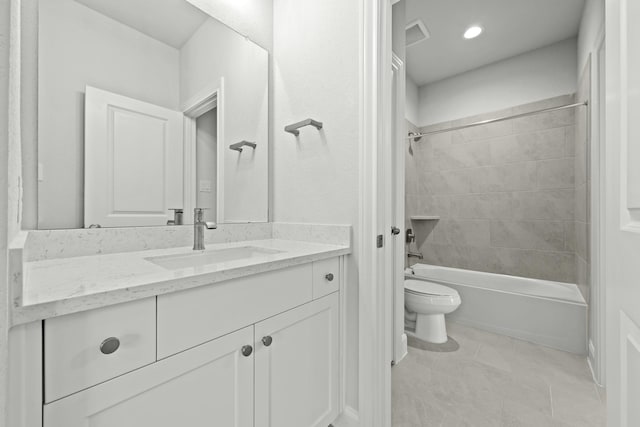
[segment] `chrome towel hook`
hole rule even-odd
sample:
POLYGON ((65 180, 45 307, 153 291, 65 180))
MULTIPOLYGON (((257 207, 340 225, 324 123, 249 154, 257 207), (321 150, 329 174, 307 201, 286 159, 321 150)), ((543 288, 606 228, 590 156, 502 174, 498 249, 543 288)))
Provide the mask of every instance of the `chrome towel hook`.
POLYGON ((313 126, 319 130, 323 128, 323 123, 310 118, 287 126, 283 129, 287 132, 291 133, 297 137, 300 133, 298 129, 307 126, 313 126))
POLYGON ((237 152, 242 152, 243 150, 242 146, 248 146, 254 149, 255 149, 257 145, 256 143, 244 140, 237 143, 232 144, 228 147, 232 150, 239 151, 237 152))

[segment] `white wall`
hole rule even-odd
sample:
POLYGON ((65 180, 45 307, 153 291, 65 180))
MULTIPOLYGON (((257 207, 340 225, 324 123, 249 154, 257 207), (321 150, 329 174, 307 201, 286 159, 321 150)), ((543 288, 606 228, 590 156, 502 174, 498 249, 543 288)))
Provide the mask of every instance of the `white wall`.
MULTIPOLYGON (((353 242, 358 242, 359 180, 359 145, 360 113, 359 106, 360 74, 359 65, 361 37, 359 29, 360 9, 358 1, 333 0, 274 0, 274 130, 272 176, 273 182, 273 220, 283 222, 350 224, 354 226, 353 242), (306 118, 312 118, 324 122, 321 132, 312 127, 303 128, 298 138, 282 130, 285 126, 306 118)), ((355 255, 347 259, 347 343, 346 353, 348 357, 347 378, 347 404, 356 409, 358 405, 358 297, 357 250, 355 255)))
POLYGON ((581 74, 593 49, 595 43, 600 31, 604 31, 604 23, 605 9, 604 0, 586 0, 578 37, 578 47, 577 70, 579 76, 581 74))
POLYGON ((271 52, 273 45, 273 0, 186 0, 194 5, 255 42, 271 52))
POLYGON ((201 26, 180 50, 180 89, 181 103, 185 108, 195 96, 205 91, 222 87, 220 79, 224 79, 223 96, 218 99, 218 109, 221 115, 218 125, 222 136, 218 143, 223 188, 219 196, 225 216, 216 219, 220 222, 268 222, 268 177, 269 140, 268 136, 269 114, 269 55, 266 50, 211 18, 201 26), (243 140, 254 142, 258 145, 255 150, 248 148, 241 153, 228 149, 229 145, 243 140))
POLYGON ((420 120, 419 117, 419 89, 415 82, 407 74, 406 79, 406 98, 405 113, 406 119, 410 121, 412 124, 417 125, 420 120))
POLYGON ((77 228, 83 226, 84 138, 84 87, 88 85, 176 110, 179 104, 179 51, 71 0, 41 0, 40 4, 39 63, 39 84, 38 158, 43 167, 44 178, 39 184, 39 228, 77 228))
POLYGON ((577 63, 577 40, 573 38, 455 76, 420 87, 419 94, 419 110, 418 127, 467 117, 546 99, 575 92, 577 85, 576 71, 577 63))

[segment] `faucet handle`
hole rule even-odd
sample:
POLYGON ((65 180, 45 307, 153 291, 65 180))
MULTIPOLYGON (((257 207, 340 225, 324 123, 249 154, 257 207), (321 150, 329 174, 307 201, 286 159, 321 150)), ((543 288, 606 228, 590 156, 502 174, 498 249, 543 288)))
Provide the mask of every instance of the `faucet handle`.
POLYGON ((198 207, 194 208, 194 222, 201 222, 203 216, 204 210, 208 210, 208 208, 207 208, 198 207))
POLYGON ((182 208, 169 208, 168 210, 172 211, 174 212, 173 216, 173 220, 169 220, 167 221, 167 225, 182 225, 183 223, 183 215, 184 209, 182 208))

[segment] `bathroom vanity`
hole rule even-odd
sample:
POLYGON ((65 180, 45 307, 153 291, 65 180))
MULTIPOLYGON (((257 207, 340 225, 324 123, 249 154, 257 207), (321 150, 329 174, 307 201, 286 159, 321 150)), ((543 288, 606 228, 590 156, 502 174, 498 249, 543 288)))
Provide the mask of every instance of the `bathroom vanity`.
MULTIPOLYGON (((153 2, 142 0, 39 0, 26 6, 20 20, 33 48, 33 58, 20 69, 37 105, 22 116, 36 136, 24 139, 24 177, 24 229, 10 247, 9 414, 10 427, 250 427, 325 427, 335 422, 345 407, 346 286, 355 286, 355 269, 350 268, 351 226, 339 225, 286 224, 270 222, 270 193, 273 117, 270 81, 273 35, 264 46, 234 28, 236 8, 193 0, 153 2)), ((325 136, 320 121, 306 119, 315 109, 296 111, 297 118, 281 132, 290 142, 325 136)), ((307 156, 327 157, 325 151, 307 151, 307 156)), ((259 17, 270 28, 273 13, 259 17)), ((306 146, 324 150, 326 143, 306 146)))
MULTIPOLYGON (((15 427, 146 426, 272 426, 282 427, 329 426, 342 412, 343 338, 344 257, 351 251, 347 241, 331 244, 273 238, 208 244, 206 251, 194 251, 188 247, 121 252, 36 260, 43 252, 29 254, 29 239, 38 240, 25 234, 23 248, 13 248, 12 254, 26 261, 15 275, 11 356, 13 365, 18 367, 11 385, 19 408, 13 411, 24 416, 15 427)), ((341 234, 348 236, 350 227, 342 227, 341 234)), ((112 228, 97 233, 114 233, 112 228)))

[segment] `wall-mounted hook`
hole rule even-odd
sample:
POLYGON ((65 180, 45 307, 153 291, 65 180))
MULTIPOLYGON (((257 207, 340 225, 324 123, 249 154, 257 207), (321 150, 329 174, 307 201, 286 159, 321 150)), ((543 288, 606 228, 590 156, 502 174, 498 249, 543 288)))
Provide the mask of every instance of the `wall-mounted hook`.
POLYGON ((255 149, 257 145, 258 144, 244 140, 234 144, 230 144, 229 148, 236 151, 241 152, 243 151, 243 146, 248 146, 254 149, 255 149))
POLYGON ((283 129, 287 132, 291 133, 297 137, 300 133, 298 129, 307 126, 313 126, 319 130, 323 128, 323 123, 310 118, 287 126, 283 129))

